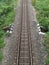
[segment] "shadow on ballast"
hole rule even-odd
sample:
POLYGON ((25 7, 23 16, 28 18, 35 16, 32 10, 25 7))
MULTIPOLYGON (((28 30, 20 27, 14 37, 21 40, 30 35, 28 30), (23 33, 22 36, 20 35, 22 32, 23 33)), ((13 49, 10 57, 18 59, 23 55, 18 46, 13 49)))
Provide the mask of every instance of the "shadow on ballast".
POLYGON ((38 28, 39 35, 45 35, 45 33, 41 30, 45 30, 42 28, 43 27, 39 25, 39 22, 37 25, 37 30, 38 28))

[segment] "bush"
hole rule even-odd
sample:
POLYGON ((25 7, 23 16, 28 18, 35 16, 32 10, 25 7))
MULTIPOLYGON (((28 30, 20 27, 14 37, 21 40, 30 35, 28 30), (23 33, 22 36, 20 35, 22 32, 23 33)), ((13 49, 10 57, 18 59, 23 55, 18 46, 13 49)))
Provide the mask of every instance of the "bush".
POLYGON ((4 35, 4 31, 2 30, 0 30, 0 37, 1 39, 4 35))
POLYGON ((43 18, 42 18, 40 22, 39 22, 41 26, 43 26, 44 29, 48 31, 49 31, 49 18, 45 17, 43 18))
POLYGON ((49 0, 36 0, 35 3, 35 5, 34 5, 37 11, 38 11, 37 16, 38 20, 40 24, 45 30, 49 31, 49 0))

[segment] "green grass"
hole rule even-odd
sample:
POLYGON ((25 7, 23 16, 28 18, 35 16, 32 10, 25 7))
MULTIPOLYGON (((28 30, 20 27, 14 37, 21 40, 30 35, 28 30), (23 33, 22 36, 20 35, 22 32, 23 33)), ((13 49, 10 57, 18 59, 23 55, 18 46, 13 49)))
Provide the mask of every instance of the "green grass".
POLYGON ((47 55, 46 64, 47 65, 49 65, 49 57, 47 55))
POLYGON ((44 41, 46 41, 44 43, 46 48, 44 49, 46 50, 48 54, 46 60, 46 65, 49 65, 49 32, 47 33, 46 33, 44 41))
POLYGON ((4 39, 2 37, 0 40, 0 49, 4 47, 5 46, 4 39))
POLYGON ((1 62, 3 58, 3 54, 1 50, 0 51, 0 62, 1 62))

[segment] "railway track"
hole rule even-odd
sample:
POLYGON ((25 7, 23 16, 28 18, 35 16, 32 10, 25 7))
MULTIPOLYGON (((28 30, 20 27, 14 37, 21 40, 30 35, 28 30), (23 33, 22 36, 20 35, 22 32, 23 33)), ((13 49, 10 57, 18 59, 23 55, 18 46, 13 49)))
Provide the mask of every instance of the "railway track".
POLYGON ((44 53, 43 55, 44 51, 43 49, 43 45, 42 42, 43 44, 42 40, 42 36, 39 35, 37 29, 37 25, 36 18, 34 14, 35 14, 34 11, 34 9, 32 10, 31 0, 19 0, 19 3, 17 11, 17 16, 15 18, 14 26, 12 35, 11 36, 9 42, 6 47, 5 50, 7 48, 5 55, 5 56, 4 60, 3 65, 45 65, 44 62, 44 53), (32 15, 33 13, 33 17, 32 15))
POLYGON ((36 14, 34 8, 33 6, 32 8, 31 1, 32 0, 19 0, 17 10, 17 14, 16 14, 14 23, 13 32, 11 36, 9 37, 11 38, 6 38, 6 45, 3 52, 4 52, 3 56, 4 54, 4 58, 2 64, 3 65, 45 65, 45 57, 46 53, 44 49, 43 42, 44 44, 43 37, 44 36, 39 35, 39 33, 37 29, 37 25, 36 14))
POLYGON ((20 42, 18 48, 18 54, 17 61, 17 65, 33 65, 32 50, 31 43, 31 38, 30 34, 31 36, 30 31, 30 24, 28 20, 29 20, 28 17, 28 0, 22 0, 22 2, 21 7, 22 5, 21 12, 21 22, 20 26, 21 24, 20 29, 20 42))

